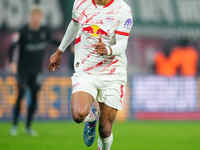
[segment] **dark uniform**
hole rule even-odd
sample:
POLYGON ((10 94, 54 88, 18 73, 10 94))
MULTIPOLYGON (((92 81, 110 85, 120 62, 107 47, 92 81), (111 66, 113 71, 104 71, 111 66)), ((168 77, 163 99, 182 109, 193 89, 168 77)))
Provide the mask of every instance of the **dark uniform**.
POLYGON ((12 62, 14 49, 17 47, 19 48, 19 56, 17 69, 18 91, 18 95, 15 106, 14 107, 14 114, 13 123, 15 126, 17 125, 20 112, 20 104, 23 97, 24 96, 26 87, 29 87, 31 94, 31 100, 30 104, 28 108, 28 113, 27 118, 26 127, 29 128, 33 119, 34 113, 36 111, 37 103, 37 94, 40 88, 40 84, 37 81, 38 74, 42 71, 43 57, 44 59, 45 49, 46 49, 49 42, 54 43, 55 45, 55 41, 53 41, 51 37, 50 30, 46 27, 41 27, 37 30, 33 30, 27 25, 26 25, 19 31, 20 35, 18 42, 12 44, 9 50, 9 58, 10 62, 12 62))

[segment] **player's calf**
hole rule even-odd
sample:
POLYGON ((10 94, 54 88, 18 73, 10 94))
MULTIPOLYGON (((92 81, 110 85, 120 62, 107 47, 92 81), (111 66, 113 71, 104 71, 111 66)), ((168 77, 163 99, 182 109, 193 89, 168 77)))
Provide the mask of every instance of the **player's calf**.
POLYGON ((106 122, 100 123, 99 126, 99 133, 101 137, 101 138, 105 138, 109 137, 112 133, 112 123, 108 121, 106 122))
POLYGON ((111 148, 112 143, 113 141, 112 128, 112 124, 113 124, 117 114, 117 110, 110 107, 102 103, 100 103, 100 110, 101 114, 100 112, 99 128, 99 132, 100 136, 98 140, 98 149, 101 150, 110 150, 111 148))
POLYGON ((112 141, 113 143, 112 127, 112 122, 108 120, 103 120, 105 121, 101 121, 99 125, 99 131, 100 137, 98 139, 98 150, 109 150, 111 149, 112 141))

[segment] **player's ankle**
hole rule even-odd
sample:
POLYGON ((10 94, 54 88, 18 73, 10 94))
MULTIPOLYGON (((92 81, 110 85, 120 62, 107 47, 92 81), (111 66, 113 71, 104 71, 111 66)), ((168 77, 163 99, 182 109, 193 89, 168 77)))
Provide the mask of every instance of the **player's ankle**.
POLYGON ((109 136, 105 138, 101 138, 103 143, 107 143, 113 140, 113 134, 111 132, 110 136, 109 136))

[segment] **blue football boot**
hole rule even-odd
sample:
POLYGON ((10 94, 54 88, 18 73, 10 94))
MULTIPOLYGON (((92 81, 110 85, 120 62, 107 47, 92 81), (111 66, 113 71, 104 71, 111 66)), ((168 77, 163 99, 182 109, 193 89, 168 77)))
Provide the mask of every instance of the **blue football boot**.
POLYGON ((87 144, 85 145, 89 147, 92 146, 93 142, 94 143, 96 136, 96 127, 98 119, 98 113, 96 108, 92 108, 91 110, 93 114, 94 114, 96 119, 93 121, 87 121, 85 124, 83 136, 84 140, 84 143, 87 144))

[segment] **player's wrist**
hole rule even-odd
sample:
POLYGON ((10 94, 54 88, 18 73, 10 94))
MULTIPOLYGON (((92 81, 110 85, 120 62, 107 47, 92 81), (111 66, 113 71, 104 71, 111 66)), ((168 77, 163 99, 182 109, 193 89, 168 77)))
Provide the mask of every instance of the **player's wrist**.
POLYGON ((62 55, 64 52, 62 50, 58 49, 57 48, 56 54, 58 55, 62 55))
POLYGON ((112 48, 109 46, 106 47, 107 51, 107 55, 110 56, 112 55, 112 48))

